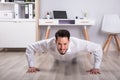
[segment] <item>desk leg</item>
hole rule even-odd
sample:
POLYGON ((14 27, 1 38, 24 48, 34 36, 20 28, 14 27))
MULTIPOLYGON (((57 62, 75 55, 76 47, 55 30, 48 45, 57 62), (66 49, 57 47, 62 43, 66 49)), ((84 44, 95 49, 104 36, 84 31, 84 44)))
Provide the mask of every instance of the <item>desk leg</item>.
POLYGON ((89 39, 88 31, 86 26, 84 26, 83 32, 86 40, 90 40, 89 39))
POLYGON ((45 34, 45 39, 48 39, 50 33, 51 27, 52 26, 48 26, 45 34))
MULTIPOLYGON (((84 26, 83 32, 86 40, 89 40, 88 29, 87 31, 87 26, 84 26)), ((92 60, 92 56, 90 52, 88 55, 87 53, 87 57, 89 60, 90 62, 92 60)))

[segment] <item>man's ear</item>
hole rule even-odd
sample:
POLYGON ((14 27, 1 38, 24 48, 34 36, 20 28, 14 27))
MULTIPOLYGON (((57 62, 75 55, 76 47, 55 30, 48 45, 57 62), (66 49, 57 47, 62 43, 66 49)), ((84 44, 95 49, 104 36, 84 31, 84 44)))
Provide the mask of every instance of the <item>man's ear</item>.
POLYGON ((69 42, 70 44, 70 39, 68 40, 69 42))
POLYGON ((55 43, 57 43, 57 40, 55 38, 55 43))

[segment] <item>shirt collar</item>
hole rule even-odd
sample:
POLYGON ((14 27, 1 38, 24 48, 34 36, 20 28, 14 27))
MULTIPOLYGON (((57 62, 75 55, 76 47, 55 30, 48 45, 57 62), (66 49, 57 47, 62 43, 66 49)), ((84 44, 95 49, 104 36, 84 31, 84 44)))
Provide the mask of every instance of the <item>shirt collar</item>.
POLYGON ((68 55, 71 51, 71 43, 70 41, 68 48, 68 50, 66 52, 68 55))
POLYGON ((67 49, 66 53, 70 53, 71 52, 70 45, 69 43, 68 51, 67 49))

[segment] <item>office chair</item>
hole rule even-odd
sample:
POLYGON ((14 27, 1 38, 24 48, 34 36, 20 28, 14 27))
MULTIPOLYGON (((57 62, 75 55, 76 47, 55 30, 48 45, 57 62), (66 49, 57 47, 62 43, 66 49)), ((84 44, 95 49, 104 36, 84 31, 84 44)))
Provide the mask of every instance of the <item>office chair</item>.
POLYGON ((103 18, 102 26, 101 30, 109 35, 108 36, 108 37, 103 47, 103 51, 106 52, 108 51, 108 48, 112 39, 113 38, 114 38, 117 45, 118 51, 120 51, 120 40, 118 36, 118 35, 120 32, 120 19, 118 15, 114 14, 115 15, 104 15, 103 18))

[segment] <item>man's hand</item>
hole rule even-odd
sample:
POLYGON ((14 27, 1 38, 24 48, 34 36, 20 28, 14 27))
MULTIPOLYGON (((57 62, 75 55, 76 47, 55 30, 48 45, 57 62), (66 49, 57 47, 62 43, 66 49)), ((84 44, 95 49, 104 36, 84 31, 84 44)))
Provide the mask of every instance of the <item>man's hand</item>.
POLYGON ((100 70, 98 69, 93 68, 93 69, 88 70, 87 72, 89 72, 91 74, 100 74, 100 70))
POLYGON ((28 71, 27 72, 27 73, 31 73, 35 72, 40 71, 40 69, 35 67, 29 67, 28 71))

